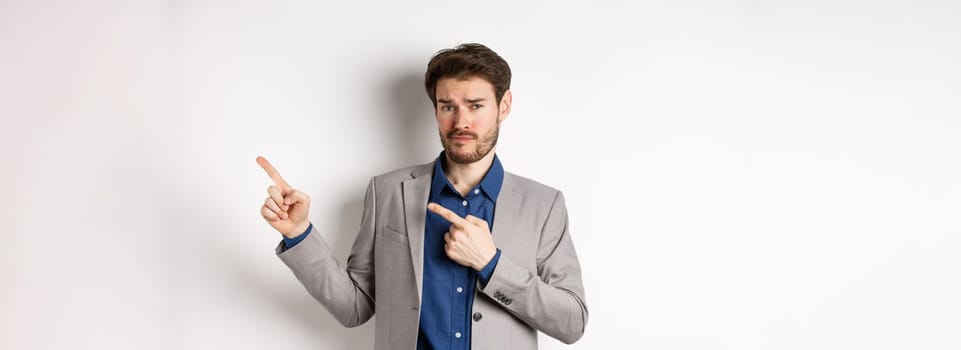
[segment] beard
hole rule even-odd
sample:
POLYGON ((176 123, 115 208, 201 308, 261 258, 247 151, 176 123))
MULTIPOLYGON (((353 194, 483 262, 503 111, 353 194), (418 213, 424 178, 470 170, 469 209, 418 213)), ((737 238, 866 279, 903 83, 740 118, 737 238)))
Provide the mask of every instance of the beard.
POLYGON ((479 138, 477 134, 466 130, 453 130, 446 135, 441 134, 441 140, 447 155, 451 161, 460 164, 469 164, 474 163, 485 157, 493 150, 496 145, 499 135, 499 122, 482 138, 479 138), (475 145, 473 149, 466 149, 459 152, 454 151, 455 147, 451 138, 456 136, 469 136, 475 141, 475 145))

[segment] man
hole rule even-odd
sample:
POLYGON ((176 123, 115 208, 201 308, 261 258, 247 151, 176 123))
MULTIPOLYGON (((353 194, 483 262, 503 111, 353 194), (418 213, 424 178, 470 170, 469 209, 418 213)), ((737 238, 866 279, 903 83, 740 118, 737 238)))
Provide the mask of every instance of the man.
POLYGON ((275 251, 309 292, 345 327, 362 325, 376 313, 375 349, 537 349, 537 330, 569 344, 582 337, 588 316, 579 264, 569 233, 564 199, 560 191, 504 171, 495 151, 500 124, 511 113, 510 66, 494 52, 481 44, 466 44, 436 53, 429 62, 424 85, 433 104, 443 150, 434 162, 402 169, 373 177, 368 185, 361 226, 344 269, 334 257, 328 244, 308 219, 309 196, 287 184, 265 158, 259 156, 257 161, 274 181, 260 214, 285 237, 275 251))

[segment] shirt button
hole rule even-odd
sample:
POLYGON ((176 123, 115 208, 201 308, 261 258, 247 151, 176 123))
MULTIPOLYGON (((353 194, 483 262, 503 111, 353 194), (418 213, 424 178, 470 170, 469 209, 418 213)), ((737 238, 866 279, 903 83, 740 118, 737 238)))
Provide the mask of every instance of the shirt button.
POLYGON ((462 334, 459 332, 455 332, 454 336, 456 337, 454 338, 461 338, 462 334))
POLYGON ((462 203, 463 206, 467 206, 468 205, 468 201, 464 200, 462 203))
POLYGON ((461 293, 463 292, 463 288, 461 287, 457 287, 456 289, 457 293, 461 293))
POLYGON ((479 194, 480 190, 479 189, 475 189, 474 192, 474 194, 479 194))

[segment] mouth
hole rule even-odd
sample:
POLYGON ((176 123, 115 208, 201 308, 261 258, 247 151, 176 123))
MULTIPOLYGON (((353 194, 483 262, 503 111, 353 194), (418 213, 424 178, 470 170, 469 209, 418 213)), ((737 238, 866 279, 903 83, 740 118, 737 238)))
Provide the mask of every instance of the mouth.
POLYGON ((448 140, 449 139, 456 142, 465 142, 476 139, 475 138, 475 136, 471 134, 467 133, 464 133, 460 134, 455 134, 448 136, 448 140))

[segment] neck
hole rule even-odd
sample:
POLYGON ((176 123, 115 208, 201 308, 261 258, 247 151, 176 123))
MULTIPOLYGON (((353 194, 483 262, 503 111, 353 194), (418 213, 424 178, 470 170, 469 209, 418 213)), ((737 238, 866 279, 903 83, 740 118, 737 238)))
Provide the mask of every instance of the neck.
POLYGON ((495 154, 495 150, 491 150, 485 157, 473 163, 465 164, 455 163, 447 155, 444 170, 446 177, 459 193, 466 196, 470 190, 476 187, 482 180, 490 168, 493 162, 495 154))

